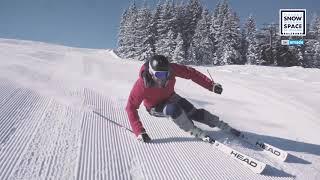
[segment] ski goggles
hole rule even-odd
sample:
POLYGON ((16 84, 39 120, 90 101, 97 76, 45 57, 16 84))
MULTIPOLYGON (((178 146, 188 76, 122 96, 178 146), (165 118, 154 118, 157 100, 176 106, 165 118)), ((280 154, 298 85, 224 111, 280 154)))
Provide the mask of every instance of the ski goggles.
POLYGON ((169 76, 169 72, 167 71, 154 71, 153 74, 156 78, 163 80, 167 79, 169 76))
POLYGON ((160 80, 167 80, 170 75, 170 72, 167 70, 159 70, 157 71, 152 69, 152 68, 149 63, 149 71, 151 75, 160 80))
POLYGON ((169 76, 169 71, 154 71, 150 66, 149 71, 155 78, 162 80, 166 80, 169 76))

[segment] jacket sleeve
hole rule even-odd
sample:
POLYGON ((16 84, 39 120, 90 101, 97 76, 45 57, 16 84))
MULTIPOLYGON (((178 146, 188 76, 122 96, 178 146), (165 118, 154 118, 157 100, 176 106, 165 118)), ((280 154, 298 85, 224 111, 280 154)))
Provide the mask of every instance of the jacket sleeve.
POLYGON ((135 83, 130 93, 127 103, 126 110, 129 120, 130 124, 135 135, 137 136, 141 133, 145 131, 139 117, 137 109, 139 109, 139 107, 141 104, 144 98, 144 86, 143 81, 142 79, 138 79, 135 83))
POLYGON ((178 77, 186 79, 190 79, 194 82, 203 87, 209 90, 209 91, 213 91, 213 86, 214 82, 205 75, 195 69, 191 67, 186 66, 173 63, 170 65, 175 75, 178 77))

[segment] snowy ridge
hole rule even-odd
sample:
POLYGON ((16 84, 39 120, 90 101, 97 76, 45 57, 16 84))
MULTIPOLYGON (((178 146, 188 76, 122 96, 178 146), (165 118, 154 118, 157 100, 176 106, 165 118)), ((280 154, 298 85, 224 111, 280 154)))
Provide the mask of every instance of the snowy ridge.
POLYGON ((116 59, 121 59, 115 52, 113 49, 108 49, 106 50, 108 54, 112 57, 116 59))
MULTIPOLYGON (((243 130, 253 136, 264 138, 269 143, 289 152, 290 156, 286 162, 280 162, 272 159, 255 147, 204 125, 197 124, 218 140, 233 148, 269 165, 261 175, 255 174, 209 144, 199 141, 181 130, 172 122, 165 118, 151 117, 141 104, 139 114, 142 122, 153 141, 149 144, 139 143, 129 130, 130 126, 125 109, 126 101, 132 86, 137 77, 141 62, 119 60, 107 51, 73 48, 37 43, 13 43, 6 40, 0 41, 0 179, 148 179, 309 179, 320 179, 320 143, 317 132, 320 127, 319 121, 320 115, 318 109, 320 100, 319 71, 314 69, 261 67, 255 66, 230 66, 210 68, 214 79, 223 84, 225 91, 221 96, 215 95, 189 81, 177 79, 177 93, 187 98, 197 107, 205 108, 221 117, 235 127, 243 130), (286 77, 299 79, 305 81, 301 83, 284 78, 277 79, 276 74, 280 74, 286 77), (111 120, 127 128, 122 128, 114 124, 111 120), (262 75, 271 76, 267 79, 262 75)), ((208 67, 195 67, 205 74, 208 67)))

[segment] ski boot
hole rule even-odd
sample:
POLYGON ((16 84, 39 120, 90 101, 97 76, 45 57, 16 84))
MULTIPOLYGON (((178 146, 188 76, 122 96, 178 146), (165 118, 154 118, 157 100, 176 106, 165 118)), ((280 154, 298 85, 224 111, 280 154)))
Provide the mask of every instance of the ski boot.
POLYGON ((209 136, 208 136, 206 132, 205 132, 199 128, 198 127, 194 127, 190 130, 190 134, 194 136, 198 139, 200 139, 205 142, 213 143, 215 140, 209 136))
POLYGON ((233 128, 232 127, 229 131, 229 132, 237 137, 240 137, 241 136, 241 132, 233 128))
POLYGON ((241 132, 235 129, 228 125, 229 124, 222 121, 220 121, 218 127, 219 128, 223 131, 229 133, 230 133, 235 136, 238 137, 241 135, 241 132))
POLYGON ((207 137, 206 135, 203 139, 202 137, 202 141, 207 142, 213 144, 215 141, 213 138, 207 135, 207 137))

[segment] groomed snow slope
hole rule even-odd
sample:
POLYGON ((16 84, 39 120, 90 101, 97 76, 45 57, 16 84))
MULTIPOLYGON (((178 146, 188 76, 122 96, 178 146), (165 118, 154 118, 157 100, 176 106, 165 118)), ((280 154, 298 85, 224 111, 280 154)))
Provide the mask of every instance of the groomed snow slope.
POLYGON ((233 126, 291 153, 286 162, 277 162, 257 149, 232 137, 203 125, 197 124, 219 140, 238 150, 269 164, 261 176, 253 173, 211 146, 193 138, 167 119, 150 117, 145 111, 142 105, 139 111, 142 122, 153 140, 150 144, 138 143, 131 132, 112 123, 108 119, 130 128, 124 108, 131 88, 137 77, 142 62, 120 60, 112 51, 73 48, 36 42, 0 39, 0 179, 171 179, 280 179, 320 179, 320 140, 319 136, 320 122, 320 69, 314 69, 247 66, 199 67, 195 68, 205 73, 208 68, 215 80, 223 85, 224 91, 222 95, 216 95, 187 80, 177 79, 176 92, 190 100, 197 107, 205 108, 233 126))

